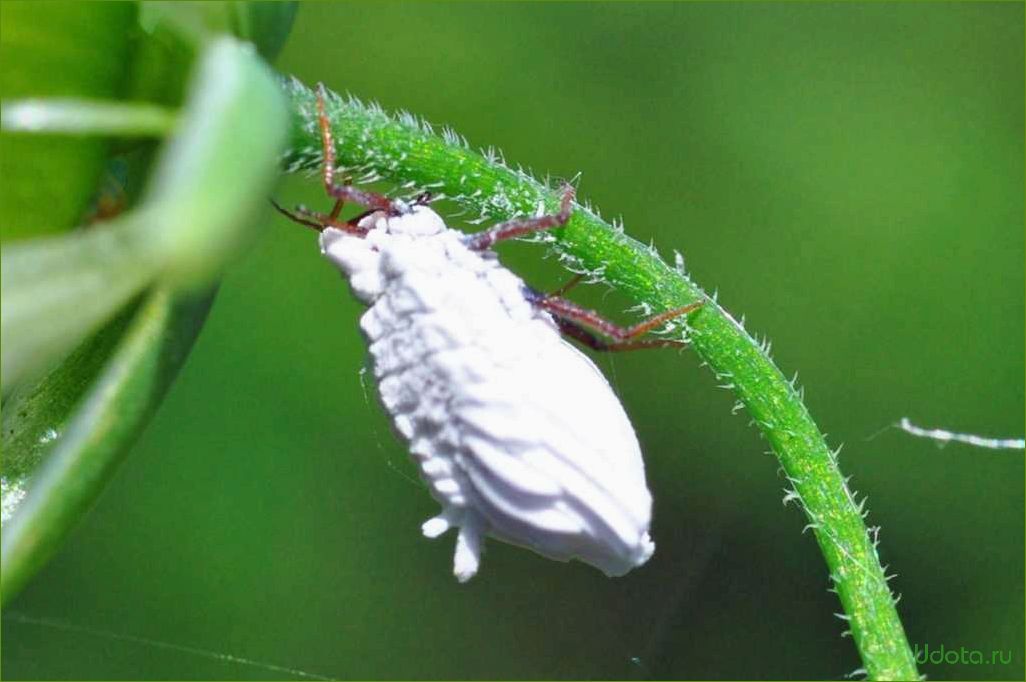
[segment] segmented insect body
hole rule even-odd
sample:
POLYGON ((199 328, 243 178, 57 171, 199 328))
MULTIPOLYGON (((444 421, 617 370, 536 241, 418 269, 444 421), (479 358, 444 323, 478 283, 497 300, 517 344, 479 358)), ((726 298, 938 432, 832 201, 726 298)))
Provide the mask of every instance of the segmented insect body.
POLYGON ((381 401, 410 450, 442 513, 423 524, 423 533, 433 539, 452 527, 458 528, 453 573, 462 583, 477 573, 484 534, 528 548, 555 560, 580 559, 615 577, 645 562, 655 550, 649 532, 652 499, 645 482, 644 466, 636 436, 617 398, 595 365, 561 337, 555 318, 532 302, 532 293, 519 278, 500 265, 493 251, 469 249, 466 235, 447 228, 441 218, 426 205, 413 205, 397 216, 378 210, 360 220, 357 233, 326 226, 321 235, 321 251, 347 275, 354 294, 369 307, 359 323, 367 339, 381 401))
POLYGON ((649 534, 652 501, 636 436, 617 398, 593 362, 561 338, 561 332, 601 351, 682 345, 680 340, 638 340, 645 333, 702 305, 697 303, 670 310, 625 330, 559 296, 578 280, 549 296, 533 291, 500 264, 490 246, 502 240, 564 225, 570 218, 574 190, 566 188, 557 214, 512 220, 471 236, 449 229, 424 196, 410 204, 334 182, 335 148, 325 110, 325 91, 320 88, 317 99, 317 116, 323 143, 323 183, 336 204, 330 214, 276 208, 291 219, 319 231, 321 251, 346 274, 355 295, 369 307, 359 323, 368 341, 380 398, 398 433, 406 440, 433 497, 442 505, 441 513, 423 524, 423 533, 431 539, 457 527, 454 573, 462 583, 477 573, 485 534, 559 560, 580 559, 616 577, 647 561, 655 549, 649 534), (371 209, 355 222, 339 218, 345 200, 371 209))

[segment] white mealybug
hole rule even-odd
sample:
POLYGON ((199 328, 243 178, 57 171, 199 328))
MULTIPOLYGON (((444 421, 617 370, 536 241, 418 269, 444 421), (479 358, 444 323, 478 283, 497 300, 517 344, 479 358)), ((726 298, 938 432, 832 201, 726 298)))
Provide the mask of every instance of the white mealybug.
POLYGON ((442 513, 422 524, 423 534, 431 539, 457 527, 454 574, 461 583, 478 571, 485 534, 560 561, 579 559, 617 577, 646 562, 655 549, 649 534, 652 500, 637 439, 622 406, 595 364, 561 337, 561 332, 602 351, 681 344, 677 341, 636 339, 660 324, 699 307, 697 303, 667 312, 625 330, 558 296, 538 293, 501 265, 489 247, 501 240, 561 225, 569 218, 574 191, 567 187, 559 214, 507 222, 473 236, 449 229, 423 196, 410 204, 334 183, 334 147, 324 110, 324 90, 317 97, 324 150, 324 184, 337 203, 330 215, 279 209, 292 219, 320 230, 321 252, 347 276, 354 295, 369 307, 359 322, 367 341, 381 402, 405 441, 442 513), (343 201, 353 201, 371 209, 353 221, 338 219, 343 201), (592 331, 612 340, 602 341, 592 331))

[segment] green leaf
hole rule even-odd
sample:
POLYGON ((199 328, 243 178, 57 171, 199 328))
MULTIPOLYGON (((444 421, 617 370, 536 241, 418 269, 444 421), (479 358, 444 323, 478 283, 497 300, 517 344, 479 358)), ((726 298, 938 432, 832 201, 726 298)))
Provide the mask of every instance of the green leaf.
POLYGON ((270 62, 277 56, 291 30, 298 7, 297 2, 244 2, 236 1, 170 2, 163 0, 149 0, 141 4, 141 23, 144 29, 150 32, 157 32, 161 27, 170 28, 179 38, 198 46, 225 34, 232 35, 253 44, 263 58, 270 62))
POLYGON ((3 249, 0 276, 0 380, 5 394, 18 382, 50 365, 115 313, 125 302, 157 279, 181 288, 206 286, 246 241, 253 238, 270 184, 277 175, 276 162, 285 138, 285 107, 275 79, 265 65, 246 48, 228 37, 212 43, 198 64, 190 88, 190 96, 176 135, 164 146, 138 209, 111 221, 63 235, 13 244, 3 249))
POLYGON ((277 175, 277 162, 287 135, 287 110, 277 79, 249 48, 227 37, 211 43, 197 69, 180 123, 183 134, 164 148, 142 203, 155 208, 160 218, 150 232, 162 242, 160 249, 166 259, 165 276, 178 286, 200 286, 218 273, 228 259, 254 238, 254 231, 263 221, 256 218, 266 212, 266 196, 277 175))
POLYGON ((0 379, 5 394, 20 381, 42 370, 81 341, 147 285, 160 265, 161 256, 149 232, 151 221, 146 211, 137 210, 109 222, 63 235, 29 240, 9 245, 2 251, 0 273, 0 379))
POLYGON ((31 474, 38 467, 44 456, 63 435, 76 407, 102 371, 117 347, 138 308, 137 300, 126 307, 107 325, 77 348, 60 364, 35 383, 21 386, 4 402, 0 425, 0 458, 3 486, 3 524, 7 521, 16 506, 31 474))
POLYGON ((136 45, 129 90, 131 98, 170 105, 180 105, 184 89, 184 77, 197 54, 210 42, 228 33, 254 44, 260 54, 268 61, 273 60, 290 31, 297 8, 296 2, 167 2, 151 0, 140 3, 139 21, 141 28, 136 45))
MULTIPOLYGON (((117 96, 124 83, 130 55, 129 40, 136 22, 136 3, 100 3, 0 2, 0 64, 0 99, 65 97, 111 99, 117 96)), ((0 161, 0 240, 18 239, 34 235, 60 232, 78 224, 94 193, 104 165, 106 142, 100 139, 42 135, 29 137, 0 134, 3 150, 0 161)))
POLYGON ((95 499, 124 455, 147 423, 177 373, 203 323, 213 297, 212 292, 185 297, 160 288, 149 295, 138 309, 126 313, 36 386, 4 405, 4 461, 3 498, 4 516, 14 512, 4 524, 0 557, 0 599, 5 605, 59 546, 68 531, 95 499), (53 449, 25 492, 27 476, 43 454, 31 444, 51 439, 53 449), (113 346, 113 354, 98 373, 92 358, 113 346), (84 385, 90 385, 70 419, 68 408, 84 385), (8 446, 23 448, 16 457, 8 455, 8 446))
MULTIPOLYGON (((212 294, 192 294, 210 286, 230 259, 254 235, 258 214, 266 211, 266 199, 286 134, 286 109, 275 78, 251 48, 229 37, 208 42, 191 77, 187 104, 177 119, 176 132, 162 148, 137 208, 117 218, 69 233, 7 245, 3 250, 0 276, 3 391, 18 388, 3 405, 3 525, 0 595, 6 603, 55 550, 69 529, 95 498, 160 401, 203 322, 212 294), (33 387, 25 384, 121 309, 122 313, 33 387), (156 287, 139 308, 122 306, 151 285, 156 287)), ((149 106, 95 103, 83 110, 80 102, 63 111, 43 102, 44 113, 57 113, 57 123, 84 132, 154 132, 169 121, 166 111, 149 106)))
POLYGON ((273 62, 284 45, 293 25, 298 8, 298 2, 233 2, 228 4, 232 6, 234 33, 237 36, 254 44, 262 56, 269 62, 273 62))

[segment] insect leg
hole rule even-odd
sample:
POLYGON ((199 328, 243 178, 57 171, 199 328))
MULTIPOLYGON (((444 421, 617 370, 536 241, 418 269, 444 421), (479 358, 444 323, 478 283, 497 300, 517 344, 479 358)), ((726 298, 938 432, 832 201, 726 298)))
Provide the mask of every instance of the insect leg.
POLYGON ((337 199, 328 217, 332 220, 337 220, 341 212, 344 205, 344 199, 337 199))
POLYGON ((341 210, 340 202, 349 201, 374 209, 389 211, 393 209, 393 201, 383 195, 363 190, 350 185, 335 184, 334 178, 335 166, 335 147, 325 106, 326 91, 322 82, 318 87, 316 100, 323 152, 323 159, 322 176, 325 189, 328 194, 337 200, 336 209, 341 210))
POLYGON ((666 339, 638 340, 639 337, 671 319, 690 313, 701 306, 704 302, 697 302, 661 313, 630 327, 622 327, 594 312, 565 299, 552 296, 538 299, 535 304, 551 313, 556 319, 561 331, 596 350, 605 351, 618 351, 645 348, 679 346, 685 345, 682 341, 666 339), (612 340, 605 341, 597 337, 595 332, 612 340))
POLYGON ((546 295, 545 298, 549 298, 560 297, 578 285, 583 279, 586 276, 582 273, 574 276, 560 287, 546 295))
POLYGON ((612 352, 634 350, 650 348, 681 347, 686 345, 683 341, 677 340, 664 339, 612 342, 601 339, 597 335, 580 324, 558 316, 554 316, 559 329, 564 335, 572 338, 584 344, 593 350, 605 352, 612 352))
POLYGON ((335 171, 335 148, 325 105, 325 89, 322 83, 318 88, 316 101, 323 152, 322 178, 326 192, 336 200, 329 214, 312 211, 299 207, 292 211, 286 210, 272 200, 274 207, 281 213, 295 222, 312 228, 319 232, 328 227, 332 227, 362 236, 366 231, 358 227, 359 221, 366 213, 350 221, 342 221, 339 217, 346 201, 350 201, 368 207, 371 211, 378 210, 392 211, 394 206, 392 200, 380 194, 369 192, 347 184, 336 184, 334 177, 335 171))
POLYGON ((563 226, 570 218, 575 191, 571 185, 565 185, 558 213, 531 218, 519 218, 498 224, 487 230, 467 236, 467 246, 474 250, 485 250, 497 242, 533 232, 550 229, 563 226))

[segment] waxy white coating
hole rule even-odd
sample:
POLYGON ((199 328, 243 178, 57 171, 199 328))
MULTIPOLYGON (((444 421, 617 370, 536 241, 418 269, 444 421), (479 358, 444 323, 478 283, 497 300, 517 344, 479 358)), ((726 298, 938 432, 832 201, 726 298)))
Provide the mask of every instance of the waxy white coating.
POLYGON ((434 498, 442 505, 441 513, 423 524, 423 535, 433 539, 453 527, 458 528, 454 562, 454 575, 463 583, 478 571, 484 534, 563 562, 575 557, 617 577, 644 563, 655 550, 649 535, 652 499, 645 482, 644 466, 638 442, 623 408, 599 370, 585 355, 563 340, 553 319, 526 299, 523 281, 499 264, 495 253, 470 251, 461 232, 448 229, 439 215, 426 206, 416 205, 398 217, 375 211, 359 223, 369 231, 364 238, 330 227, 321 232, 321 251, 347 275, 354 294, 369 307, 359 323, 367 339, 381 401, 410 450, 434 498))

